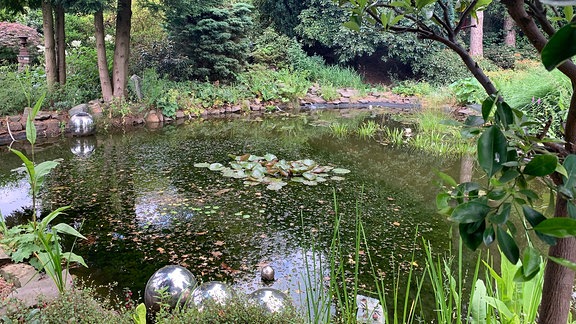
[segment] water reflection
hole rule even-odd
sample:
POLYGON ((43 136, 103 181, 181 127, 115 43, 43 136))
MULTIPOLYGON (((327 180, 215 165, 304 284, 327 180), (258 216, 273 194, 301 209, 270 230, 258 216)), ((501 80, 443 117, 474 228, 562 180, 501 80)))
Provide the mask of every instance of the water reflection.
POLYGON ((11 216, 17 211, 22 211, 24 207, 28 207, 32 205, 32 200, 29 194, 30 188, 28 181, 24 178, 16 181, 8 184, 4 187, 0 187, 0 212, 2 216, 6 218, 11 216))
MULTIPOLYGON (((44 150, 39 156, 64 155, 64 160, 47 181, 43 196, 42 209, 47 210, 66 205, 73 206, 68 214, 58 221, 84 224, 81 231, 89 240, 77 242, 75 249, 91 267, 74 269, 75 275, 93 280, 98 284, 117 282, 119 287, 142 292, 149 276, 166 264, 177 264, 187 267, 203 282, 217 280, 229 282, 249 293, 264 285, 259 278, 259 268, 268 263, 276 270, 276 279, 272 287, 289 293, 296 301, 305 299, 305 278, 312 273, 312 282, 319 284, 319 294, 325 284, 325 260, 332 238, 336 204, 341 219, 342 246, 354 247, 355 215, 360 209, 377 273, 387 273, 391 267, 409 260, 415 228, 439 250, 448 246, 446 238, 449 226, 445 219, 437 215, 434 206, 435 186, 433 182, 435 169, 458 176, 460 161, 444 160, 353 138, 337 139, 330 136, 328 127, 309 125, 310 118, 252 121, 202 121, 181 127, 166 128, 150 133, 145 130, 122 135, 97 136, 93 142, 71 142, 69 149, 44 150), (230 155, 243 153, 263 154, 272 153, 287 160, 312 159, 323 165, 328 164, 352 170, 345 181, 322 183, 312 187, 291 183, 277 192, 266 190, 264 186, 245 186, 241 180, 224 178, 218 173, 194 167, 196 162, 218 162, 227 165, 230 155), (304 256, 311 257, 311 241, 315 242, 316 257, 311 261, 304 256), (309 270, 314 264, 318 272, 307 272, 307 260, 309 270), (75 152, 80 152, 83 160, 79 163, 75 152)), ((358 276, 369 291, 372 276, 364 266, 358 276)), ((423 265, 422 255, 417 255, 417 263, 423 265)))
POLYGON ((70 151, 76 156, 82 158, 86 158, 93 154, 97 144, 95 136, 90 136, 86 137, 74 137, 70 139, 70 151))

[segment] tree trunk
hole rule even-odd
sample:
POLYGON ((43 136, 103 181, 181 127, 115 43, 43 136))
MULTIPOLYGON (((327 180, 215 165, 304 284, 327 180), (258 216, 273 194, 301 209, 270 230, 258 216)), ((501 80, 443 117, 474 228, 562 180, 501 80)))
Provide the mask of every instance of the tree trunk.
POLYGON ((108 67, 108 63, 106 54, 105 39, 104 30, 103 15, 103 11, 99 11, 94 14, 95 37, 97 54, 97 62, 100 82, 103 100, 106 102, 110 102, 112 100, 113 94, 108 67))
POLYGON ((469 52, 471 56, 476 57, 483 57, 483 22, 484 18, 483 11, 476 12, 477 18, 471 17, 471 22, 472 28, 470 28, 470 47, 469 52))
POLYGON ((132 0, 119 0, 118 2, 116 26, 116 38, 114 54, 113 69, 113 97, 123 99, 126 94, 126 88, 128 77, 129 58, 130 48, 131 17, 132 15, 131 6, 132 0))
POLYGON ((60 5, 56 5, 55 8, 56 35, 55 36, 57 52, 56 59, 57 57, 58 76, 58 80, 59 84, 64 85, 66 82, 66 50, 65 27, 65 21, 64 8, 60 5))
MULTIPOLYGON (((539 317, 538 322, 543 324, 554 323, 567 323, 568 316, 570 309, 570 297, 573 291, 575 273, 567 268, 549 261, 545 269, 542 299, 539 310, 539 317)), ((510 15, 534 47, 540 52, 549 39, 536 24, 533 18, 526 11, 523 0, 501 0, 506 7, 510 15)), ((573 90, 565 128, 564 140, 566 150, 571 154, 576 153, 576 97, 574 93, 574 87, 576 83, 576 65, 568 60, 557 68, 571 80, 573 90)), ((557 245, 549 248, 549 255, 576 262, 576 238, 559 239, 557 245)), ((557 197, 555 213, 555 217, 567 217, 567 203, 565 199, 557 197)), ((561 177, 556 177, 556 184, 561 185, 561 177)))
POLYGON ((510 46, 508 47, 516 48, 516 32, 514 27, 515 23, 511 16, 506 14, 504 22, 505 41, 505 45, 510 46))
POLYGON ((56 57, 54 33, 53 13, 51 3, 45 0, 42 3, 43 29, 44 35, 44 44, 45 68, 48 91, 53 91, 58 77, 57 72, 56 57))

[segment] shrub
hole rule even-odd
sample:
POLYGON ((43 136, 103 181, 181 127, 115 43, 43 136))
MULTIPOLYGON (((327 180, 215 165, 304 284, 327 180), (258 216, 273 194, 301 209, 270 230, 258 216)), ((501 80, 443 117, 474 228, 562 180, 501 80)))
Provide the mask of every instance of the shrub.
POLYGON ((36 30, 27 26, 18 23, 0 22, 0 63, 4 64, 17 63, 17 56, 19 52, 20 44, 20 40, 17 36, 27 36, 28 48, 29 53, 34 56, 37 52, 36 46, 42 43, 40 36, 36 30))
POLYGON ((465 78, 457 81, 451 84, 450 87, 453 91, 456 96, 456 98, 460 104, 466 104, 479 103, 483 101, 486 97, 485 91, 480 84, 475 78, 465 78))
POLYGON ((227 8, 205 7, 196 8, 183 1, 166 14, 169 32, 177 50, 188 59, 184 60, 189 65, 185 71, 189 78, 201 80, 209 80, 234 81, 238 73, 245 67, 249 53, 249 39, 245 36, 252 25, 251 14, 251 5, 244 3, 236 3, 227 8))
POLYGON ((289 55, 287 50, 292 46, 294 46, 297 41, 295 39, 291 39, 284 35, 278 34, 273 28, 267 28, 255 39, 251 55, 254 64, 265 64, 270 67, 279 68, 287 67, 287 63, 289 55))
POLYGON ((435 51, 422 57, 422 59, 413 65, 414 72, 428 82, 434 85, 450 84, 460 79, 471 77, 471 74, 462 62, 461 58, 454 52, 448 49, 442 49, 444 50, 435 51))

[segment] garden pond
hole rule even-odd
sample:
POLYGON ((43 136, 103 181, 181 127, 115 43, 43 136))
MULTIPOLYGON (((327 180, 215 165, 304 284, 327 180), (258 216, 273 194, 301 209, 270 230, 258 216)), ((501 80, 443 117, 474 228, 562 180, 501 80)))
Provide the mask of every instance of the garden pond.
MULTIPOLYGON (((305 291, 306 264, 324 269, 317 279, 326 281, 327 255, 333 235, 335 215, 341 216, 341 228, 344 258, 352 271, 356 214, 361 215, 370 249, 361 251, 360 281, 362 289, 370 290, 372 279, 365 256, 370 253, 377 274, 391 280, 400 268, 400 278, 411 265, 421 271, 425 263, 421 245, 423 236, 438 252, 445 252, 451 246, 450 223, 435 211, 435 196, 439 190, 436 169, 459 179, 461 159, 445 158, 384 144, 378 137, 367 139, 353 135, 335 137, 329 126, 332 121, 345 119, 357 125, 368 119, 376 121, 382 127, 404 127, 398 123, 387 123, 384 115, 333 111, 287 116, 194 120, 182 125, 170 125, 157 129, 144 128, 128 132, 99 134, 91 137, 65 138, 36 148, 36 162, 58 158, 63 159, 43 186, 40 205, 43 214, 67 204, 73 206, 61 220, 73 225, 88 239, 75 242, 74 252, 84 257, 89 267, 70 269, 74 275, 99 287, 115 283, 120 295, 124 288, 141 295, 149 276, 166 264, 177 264, 187 267, 202 282, 217 280, 231 283, 240 290, 250 292, 262 286, 258 269, 269 264, 276 270, 276 280, 271 286, 289 292, 297 303, 301 303, 305 291), (231 155, 260 155, 273 154, 288 161, 309 159, 321 165, 339 169, 339 174, 326 177, 327 182, 291 182, 279 187, 245 181, 202 166, 216 162, 226 166, 234 160, 231 155)), ((0 154, 0 210, 9 224, 21 222, 31 213, 26 179, 11 170, 21 165, 19 158, 2 147, 0 154)), ((424 297, 432 309, 433 299, 424 297)), ((30 148, 18 147, 30 155, 30 148)))

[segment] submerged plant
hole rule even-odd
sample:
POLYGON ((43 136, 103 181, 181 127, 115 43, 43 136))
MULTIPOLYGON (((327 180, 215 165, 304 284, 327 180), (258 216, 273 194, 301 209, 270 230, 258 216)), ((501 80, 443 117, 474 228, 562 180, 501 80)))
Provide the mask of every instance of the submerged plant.
POLYGON ((374 136, 379 129, 379 126, 374 121, 370 120, 358 127, 358 134, 360 137, 365 139, 374 137, 374 136))

